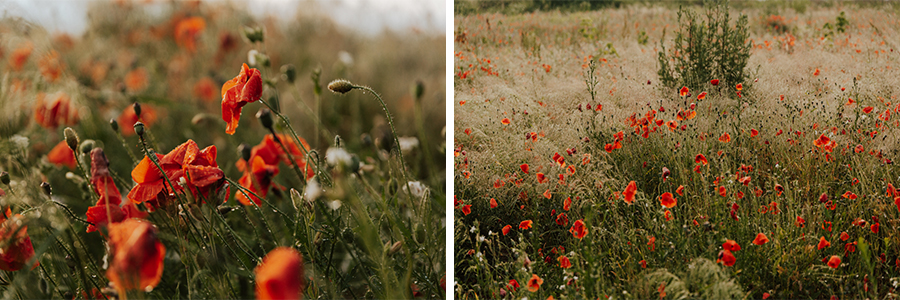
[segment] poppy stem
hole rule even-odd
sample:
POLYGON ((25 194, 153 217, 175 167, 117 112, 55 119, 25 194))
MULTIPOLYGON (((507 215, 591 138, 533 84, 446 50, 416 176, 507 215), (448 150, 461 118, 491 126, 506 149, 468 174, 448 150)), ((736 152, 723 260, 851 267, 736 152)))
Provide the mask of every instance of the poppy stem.
POLYGON ((360 89, 372 93, 381 105, 390 125, 392 133, 394 139, 394 143, 398 151, 398 154, 401 165, 401 170, 399 171, 403 174, 404 180, 404 186, 406 186, 406 190, 410 200, 414 199, 409 186, 409 179, 406 173, 406 164, 404 159, 399 141, 392 117, 385 103, 379 94, 369 87, 368 86, 350 85, 354 89, 360 89))
MULTIPOLYGON (((262 99, 258 100, 266 106, 281 119, 283 123, 287 126, 291 133, 291 135, 295 142, 304 154, 305 156, 309 157, 309 151, 300 141, 297 134, 288 120, 285 116, 278 111, 274 110, 271 105, 262 99)), ((320 178, 325 182, 330 183, 330 179, 323 172, 322 174, 320 169, 317 163, 314 167, 316 175, 321 175, 320 178)), ((305 180, 302 175, 300 180, 305 180)), ((295 164, 293 165, 298 168, 300 168, 295 164)), ((274 136, 277 137, 277 135, 274 136)))

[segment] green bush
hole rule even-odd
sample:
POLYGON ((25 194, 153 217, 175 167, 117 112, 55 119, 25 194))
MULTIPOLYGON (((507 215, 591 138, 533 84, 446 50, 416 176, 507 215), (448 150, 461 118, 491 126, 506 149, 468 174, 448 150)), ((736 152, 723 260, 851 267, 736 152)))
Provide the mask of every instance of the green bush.
POLYGON ((696 12, 683 8, 679 9, 678 16, 679 29, 675 32, 674 44, 669 52, 660 41, 662 51, 658 52, 659 69, 658 74, 662 83, 667 87, 676 88, 683 86, 694 88, 712 79, 719 79, 724 86, 728 86, 743 82, 746 77, 745 68, 750 55, 751 45, 749 41, 748 20, 747 15, 742 15, 731 25, 730 16, 726 6, 718 5, 714 8, 706 9, 706 20, 701 20, 696 12))

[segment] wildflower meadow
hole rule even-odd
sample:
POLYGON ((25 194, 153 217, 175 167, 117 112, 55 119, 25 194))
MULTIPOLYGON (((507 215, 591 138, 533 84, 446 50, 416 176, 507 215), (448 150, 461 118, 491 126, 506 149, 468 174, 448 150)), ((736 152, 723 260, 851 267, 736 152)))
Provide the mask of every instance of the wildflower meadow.
POLYGON ((897 3, 802 1, 665 2, 652 4, 621 1, 569 2, 456 1, 454 28, 454 267, 452 294, 462 299, 894 299, 900 282, 900 205, 898 160, 900 29, 897 3))
POLYGON ((445 83, 445 36, 413 29, 368 35, 341 26, 324 15, 321 3, 308 2, 294 20, 252 16, 241 3, 188 1, 99 1, 83 3, 90 6, 86 30, 81 34, 51 32, 30 21, 6 13, 0 20, 0 246, 0 298, 30 299, 232 299, 443 298, 445 294, 445 83))

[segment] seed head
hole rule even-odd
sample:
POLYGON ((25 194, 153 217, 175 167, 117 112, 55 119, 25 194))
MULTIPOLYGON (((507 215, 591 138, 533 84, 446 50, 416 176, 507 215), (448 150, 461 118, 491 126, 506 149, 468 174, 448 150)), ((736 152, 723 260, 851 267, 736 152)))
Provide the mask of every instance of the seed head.
POLYGON ((114 119, 110 119, 109 123, 114 132, 118 132, 119 130, 119 126, 117 120, 113 118, 114 119))
POLYGON ((140 122, 136 122, 133 127, 134 127, 135 132, 142 138, 143 138, 145 127, 143 123, 139 121, 140 122))
POLYGON ((79 140, 76 132, 70 127, 66 127, 64 130, 64 134, 66 142, 68 146, 73 152, 77 149, 79 144, 79 140))
POLYGON ((142 110, 141 111, 141 106, 139 103, 135 103, 133 106, 134 111, 137 118, 140 118, 142 110))
POLYGON ((343 94, 348 92, 352 90, 354 88, 353 87, 352 83, 344 79, 336 79, 328 84, 328 89, 335 93, 343 94))
POLYGON ((264 128, 271 130, 269 131, 273 130, 273 122, 272 115, 270 110, 266 108, 261 108, 256 115, 256 116, 260 121, 264 128))
POLYGON ((40 185, 45 195, 50 196, 51 194, 51 187, 49 183, 47 182, 42 182, 41 185, 40 185))
POLYGON ((94 140, 88 139, 83 141, 82 141, 79 147, 79 149, 82 153, 87 154, 91 152, 94 148, 96 143, 94 140))

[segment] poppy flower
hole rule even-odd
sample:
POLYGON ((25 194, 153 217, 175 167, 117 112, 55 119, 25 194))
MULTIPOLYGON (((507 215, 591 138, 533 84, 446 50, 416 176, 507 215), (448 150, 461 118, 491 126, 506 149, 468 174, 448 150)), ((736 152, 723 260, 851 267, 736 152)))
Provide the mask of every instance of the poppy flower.
POLYGON ((689 91, 689 89, 685 86, 686 87, 682 87, 679 91, 679 95, 682 97, 684 97, 688 95, 689 91))
POLYGON ((724 133, 717 139, 721 142, 726 143, 731 141, 731 137, 729 133, 726 132, 724 133))
POLYGON ((88 225, 86 233, 93 232, 112 223, 117 223, 130 218, 146 218, 147 213, 141 211, 130 201, 124 206, 120 206, 121 202, 121 195, 110 174, 108 168, 109 163, 102 149, 100 148, 94 148, 91 152, 91 176, 90 181, 95 193, 99 196, 99 200, 94 206, 88 207, 86 214, 86 220, 92 224, 88 225))
POLYGON ((738 83, 736 86, 736 89, 739 91, 741 91, 743 87, 742 83, 738 83))
POLYGON ((561 256, 557 259, 559 263, 561 268, 566 269, 571 267, 572 265, 569 259, 565 256, 561 256))
POLYGON ((747 176, 743 177, 738 180, 741 184, 745 186, 749 186, 750 181, 751 183, 751 178, 750 176, 747 176))
POLYGON ((675 206, 677 203, 677 199, 669 192, 667 192, 662 194, 659 198, 661 205, 667 208, 671 208, 675 206))
POLYGON ((678 185, 680 186, 676 189, 676 193, 680 195, 681 196, 685 195, 683 194, 684 190, 684 186, 682 185, 678 185))
POLYGON ((849 234, 845 231, 840 234, 840 239, 843 241, 845 241, 849 239, 850 238, 849 234))
POLYGON ((751 137, 755 137, 759 134, 758 130, 754 129, 752 129, 750 131, 751 133, 751 137))
POLYGON ((504 118, 501 120, 501 124, 505 125, 509 125, 511 123, 510 119, 506 118, 504 118))
POLYGON ((542 279, 535 274, 533 274, 531 278, 531 279, 528 280, 527 285, 528 290, 532 292, 537 292, 540 288, 540 287, 543 283, 543 279, 542 279))
POLYGON ((779 196, 783 193, 784 189, 784 187, 779 184, 776 184, 774 187, 774 188, 776 191, 778 196, 779 196))
POLYGON ((550 190, 548 189, 542 194, 543 196, 544 197, 548 199, 551 199, 552 196, 550 190))
POLYGON ((719 196, 725 197, 727 194, 727 189, 723 186, 719 186, 718 191, 718 193, 721 195, 719 196))
POLYGON ((139 121, 141 121, 144 125, 150 127, 148 126, 154 125, 158 118, 156 109, 152 106, 147 104, 141 104, 141 116, 137 116, 134 110, 134 105, 130 105, 126 107, 117 119, 122 135, 127 137, 135 134, 133 125, 139 121))
POLYGON ((522 164, 521 166, 520 164, 520 168, 524 173, 528 174, 529 172, 529 165, 527 164, 522 164))
MULTIPOLYGON (((10 208, 6 208, 5 215, 0 214, 0 247, 0 270, 10 271, 10 272, 22 269, 34 256, 34 249, 30 237, 27 232, 27 226, 23 226, 23 218, 20 214, 12 215, 10 208)), ((35 262, 32 268, 37 266, 39 262, 35 262)))
POLYGON ((200 17, 190 17, 179 21, 175 28, 174 37, 177 45, 185 49, 189 52, 192 53, 196 51, 196 42, 197 36, 206 28, 206 23, 204 19, 200 17))
POLYGON ((722 247, 726 250, 733 251, 731 252, 737 251, 741 249, 740 245, 735 241, 733 240, 727 239, 725 243, 723 243, 722 247))
POLYGON ((465 215, 467 215, 471 213, 471 205, 466 205, 462 207, 461 210, 464 214, 465 215))
POLYGON ((561 214, 557 215, 555 222, 560 226, 565 226, 567 225, 569 220, 568 219, 567 215, 564 213, 559 213, 561 214))
POLYGON ((76 158, 73 151, 70 149, 65 140, 64 140, 59 143, 49 152, 48 157, 48 161, 58 166, 65 166, 71 169, 76 169, 76 158))
POLYGON ((132 93, 137 93, 145 89, 148 85, 147 72, 144 68, 137 68, 130 71, 125 75, 124 80, 125 85, 127 90, 132 93))
POLYGON ((304 280, 303 256, 297 251, 289 247, 277 247, 268 253, 263 259, 261 264, 255 268, 256 294, 256 299, 301 299, 305 285, 304 280))
POLYGON ((497 207, 498 205, 497 201, 493 198, 491 198, 490 201, 490 208, 492 208, 492 209, 497 207))
POLYGON ((521 288, 520 287, 519 283, 515 280, 513 279, 512 281, 511 279, 507 285, 507 286, 511 288, 511 290, 515 291, 517 288, 521 288))
POLYGON ((234 78, 224 83, 221 90, 222 100, 222 116, 227 125, 226 128, 226 133, 233 135, 237 127, 240 119, 242 107, 249 103, 259 100, 262 95, 262 80, 259 70, 250 68, 245 64, 243 64, 240 73, 234 78))
POLYGON ((707 93, 708 92, 703 92, 699 94, 697 98, 698 100, 702 100, 706 97, 707 93))
POLYGON ((667 167, 663 167, 662 170, 662 177, 664 182, 670 176, 671 172, 667 167))
POLYGON ((636 182, 631 180, 625 189, 622 193, 624 197, 624 201, 629 204, 632 204, 634 200, 636 192, 636 182))
POLYGON ((157 237, 157 229, 148 221, 137 219, 127 219, 127 220, 109 225, 109 233, 108 244, 110 252, 110 262, 106 274, 109 280, 113 283, 120 295, 124 295, 128 290, 144 290, 154 288, 160 281, 163 271, 163 261, 166 250, 157 237))
POLYGON ((873 112, 871 111, 875 108, 871 106, 868 106, 863 108, 863 112, 867 114, 873 112))
POLYGON ((842 196, 843 198, 851 200, 855 200, 858 198, 857 195, 849 191, 846 191, 842 196))
POLYGON ((870 229, 872 232, 877 234, 879 232, 880 224, 881 223, 875 222, 870 227, 870 229))
POLYGON ((44 78, 48 81, 52 83, 59 77, 63 70, 64 64, 60 59, 59 54, 55 50, 51 50, 48 54, 43 57, 38 63, 40 71, 44 78))
POLYGON ((818 244, 817 247, 818 250, 821 250, 831 245, 831 243, 826 240, 824 236, 821 236, 818 244))
POLYGON ((719 80, 717 79, 713 79, 709 82, 713 85, 716 86, 719 84, 719 80))
POLYGON ((21 70, 24 65, 27 61, 31 54, 34 47, 31 42, 27 42, 18 48, 11 54, 9 58, 8 65, 15 71, 21 70))
POLYGON ((532 228, 532 226, 533 222, 530 220, 521 221, 518 228, 524 230, 532 228))
POLYGON ((566 211, 569 211, 571 207, 572 202, 571 197, 567 197, 564 201, 563 205, 563 209, 566 211))
POLYGON ((839 267, 841 263, 841 260, 839 256, 835 255, 833 255, 828 259, 827 264, 830 267, 835 269, 839 267))
POLYGON ((193 96, 198 99, 202 100, 202 101, 207 103, 215 101, 215 91, 216 93, 215 82, 209 77, 203 77, 194 84, 193 91, 193 96))
POLYGON ((218 166, 216 162, 217 151, 215 146, 210 146, 201 150, 193 140, 188 140, 165 155, 155 154, 163 173, 146 155, 132 171, 132 179, 137 183, 128 194, 128 198, 135 204, 149 201, 148 206, 153 207, 161 205, 157 200, 157 195, 164 190, 168 191, 168 195, 186 188, 198 198, 208 196, 210 192, 221 187, 223 183, 224 173, 218 166), (166 182, 166 176, 170 182, 181 182, 183 177, 184 185, 177 184, 173 187, 166 182))
POLYGON ((588 232, 588 231, 583 220, 576 220, 573 224, 569 231, 572 233, 575 238, 582 239, 588 232))
POLYGON ((795 223, 797 226, 798 227, 802 228, 805 227, 806 220, 799 216, 797 216, 795 223))
POLYGON ((63 92, 58 92, 49 96, 43 93, 38 93, 36 97, 36 101, 34 105, 34 118, 36 123, 47 129, 54 129, 62 125, 73 125, 77 123, 79 119, 76 108, 72 104, 69 96, 63 92), (45 99, 53 99, 48 102, 45 99))
POLYGON ((813 75, 816 76, 818 76, 820 73, 820 71, 817 67, 814 71, 813 75))
POLYGON ((507 235, 510 231, 512 228, 512 226, 510 225, 505 225, 501 230, 501 233, 502 231, 503 235, 507 235))
POLYGON ((732 252, 726 249, 719 252, 718 257, 716 262, 719 263, 723 263, 723 265, 728 266, 732 266, 735 264, 736 260, 735 256, 732 253, 732 252))
POLYGON ((702 154, 697 154, 695 157, 695 163, 700 164, 707 165, 708 163, 708 161, 706 157, 702 154))
POLYGON ((648 239, 648 243, 647 243, 649 251, 654 251, 655 249, 655 243, 656 239, 654 236, 650 236, 648 239))
POLYGON ((762 233, 758 233, 756 237, 752 242, 752 243, 756 245, 760 245, 760 246, 768 242, 769 240, 766 235, 762 233))

